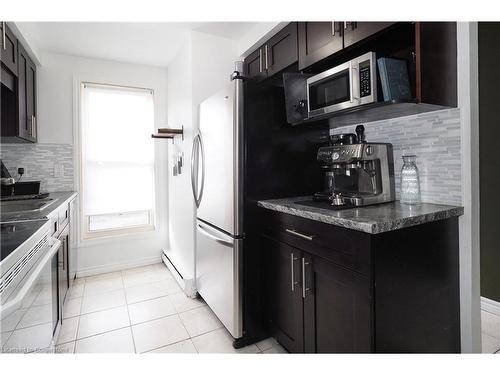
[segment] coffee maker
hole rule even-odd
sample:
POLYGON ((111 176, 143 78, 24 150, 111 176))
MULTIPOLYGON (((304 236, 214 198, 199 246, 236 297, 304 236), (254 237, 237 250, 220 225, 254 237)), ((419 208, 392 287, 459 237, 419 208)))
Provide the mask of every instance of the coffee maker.
POLYGON ((356 134, 330 135, 330 146, 320 147, 317 153, 317 159, 320 164, 325 176, 324 190, 314 195, 313 200, 317 202, 329 202, 331 206, 341 208, 357 207, 394 201, 395 195, 393 150, 390 143, 367 143, 364 139, 364 126, 360 125, 356 127, 356 134))

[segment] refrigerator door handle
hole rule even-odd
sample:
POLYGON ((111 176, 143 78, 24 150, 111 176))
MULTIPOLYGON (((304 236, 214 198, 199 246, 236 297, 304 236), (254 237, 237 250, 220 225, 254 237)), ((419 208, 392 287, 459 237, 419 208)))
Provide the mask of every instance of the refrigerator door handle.
POLYGON ((205 155, 202 137, 200 132, 198 135, 199 143, 199 147, 201 151, 201 171, 202 173, 201 178, 201 182, 199 191, 199 195, 197 199, 197 206, 198 208, 200 204, 202 199, 204 189, 205 175, 205 155))
POLYGON ((233 241, 228 240, 210 232, 210 230, 208 227, 198 223, 198 229, 200 233, 224 245, 232 247, 234 245, 233 241))
POLYGON ((191 181, 193 197, 195 201, 197 207, 199 206, 197 198, 197 180, 196 182, 197 176, 198 162, 197 157, 199 141, 198 142, 199 135, 196 135, 193 141, 191 160, 191 181))

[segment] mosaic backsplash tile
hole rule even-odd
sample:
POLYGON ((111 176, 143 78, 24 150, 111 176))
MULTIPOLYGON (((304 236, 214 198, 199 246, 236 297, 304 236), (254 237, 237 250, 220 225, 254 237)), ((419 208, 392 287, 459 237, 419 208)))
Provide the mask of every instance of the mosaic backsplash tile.
POLYGON ((17 179, 17 167, 23 167, 27 169, 23 176, 21 181, 34 180, 41 180, 41 192, 69 191, 74 190, 73 146, 68 144, 16 144, 0 144, 0 157, 12 176, 17 179))
MULTIPOLYGON (((421 186, 421 196, 423 202, 457 205, 462 205, 461 188, 460 120, 460 112, 458 108, 454 108, 416 115, 380 121, 365 123, 365 134, 367 142, 387 142, 393 144, 395 167, 395 174, 396 196, 399 200, 400 192, 400 174, 403 163, 401 155, 410 154, 417 154, 417 166, 419 170, 421 186)), ((355 133, 355 126, 347 126, 329 130, 331 134, 348 133, 355 133)))

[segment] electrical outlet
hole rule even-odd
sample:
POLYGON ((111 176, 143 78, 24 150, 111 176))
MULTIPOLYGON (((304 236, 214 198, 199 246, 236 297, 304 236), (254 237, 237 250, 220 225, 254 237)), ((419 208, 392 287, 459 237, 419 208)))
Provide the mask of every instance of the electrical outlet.
POLYGON ((29 175, 28 172, 28 168, 24 166, 21 166, 17 168, 17 172, 18 176, 20 176, 19 171, 20 169, 24 169, 23 178, 27 177, 29 175))

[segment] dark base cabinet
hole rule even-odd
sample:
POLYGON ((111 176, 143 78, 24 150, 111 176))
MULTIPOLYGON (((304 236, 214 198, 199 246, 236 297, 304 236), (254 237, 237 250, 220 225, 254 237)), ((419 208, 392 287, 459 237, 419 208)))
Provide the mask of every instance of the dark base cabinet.
POLYGON ((453 218, 375 235, 342 228, 294 216, 262 209, 262 232, 261 243, 263 266, 265 270, 266 318, 270 333, 291 353, 460 353, 460 332, 458 254, 458 218, 453 218))
POLYGON ((305 352, 310 353, 370 353, 373 347, 371 333, 372 329, 371 298, 371 288, 370 281, 367 277, 347 270, 317 256, 304 255, 305 280, 304 317, 305 352))
POLYGON ((376 346, 377 352, 389 353, 400 352, 420 353, 424 352, 441 353, 460 353, 459 274, 458 219, 454 218, 373 236, 374 265, 376 333, 376 346))
POLYGON ((273 334, 283 346, 292 352, 304 352, 303 313, 302 289, 300 277, 300 267, 299 263, 302 258, 302 252, 284 243, 268 238, 263 238, 263 244, 265 257, 266 273, 266 283, 268 290, 268 298, 267 302, 269 317, 273 324, 273 334))

